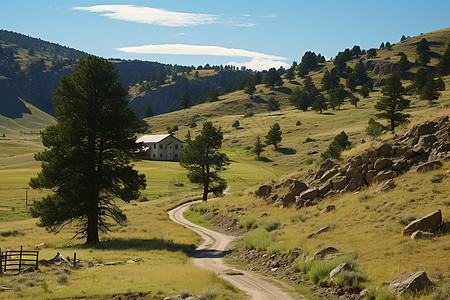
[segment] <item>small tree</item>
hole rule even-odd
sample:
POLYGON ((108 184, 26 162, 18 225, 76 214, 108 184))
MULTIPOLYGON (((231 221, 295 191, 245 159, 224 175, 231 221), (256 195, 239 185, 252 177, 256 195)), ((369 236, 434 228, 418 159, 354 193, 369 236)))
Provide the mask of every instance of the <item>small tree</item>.
POLYGON ((368 122, 368 126, 366 128, 366 133, 373 138, 379 137, 385 128, 383 125, 378 122, 377 122, 372 118, 370 118, 368 122))
POLYGON ((292 67, 288 69, 287 70, 284 76, 286 80, 287 79, 290 83, 295 77, 295 67, 292 67))
POLYGON ((178 101, 178 106, 182 109, 188 108, 190 106, 191 98, 188 92, 186 91, 185 91, 180 98, 179 103, 178 101))
POLYGON ((372 58, 377 56, 377 50, 374 48, 372 48, 368 50, 367 53, 367 58, 372 58))
POLYGON ((350 94, 349 100, 350 104, 354 105, 356 109, 357 107, 357 105, 360 100, 359 98, 352 94, 351 96, 350 94))
POLYGON ((232 125, 232 127, 236 128, 237 130, 240 126, 240 122, 238 120, 234 121, 234 123, 232 125))
POLYGON ((347 134, 343 131, 341 133, 334 137, 333 141, 330 144, 327 150, 321 154, 322 159, 334 158, 335 159, 340 159, 340 155, 342 151, 348 148, 351 144, 348 140, 348 138, 347 134))
POLYGON ((274 89, 276 85, 280 83, 280 80, 282 83, 282 80, 280 76, 275 68, 270 68, 264 76, 263 81, 263 83, 270 87, 272 88, 270 89, 274 89))
POLYGON ((425 65, 430 62, 430 56, 428 51, 430 50, 428 43, 428 41, 424 38, 422 38, 419 42, 416 47, 416 53, 417 53, 419 57, 418 60, 421 65, 425 65))
POLYGON ((260 155, 264 150, 265 145, 261 142, 261 140, 260 135, 257 135, 255 142, 251 151, 256 155, 258 160, 260 160, 260 155))
POLYGON ((275 149, 278 150, 278 144, 281 142, 282 138, 282 132, 278 123, 274 123, 270 128, 267 135, 265 136, 266 140, 266 142, 265 140, 266 145, 274 145, 275 149))
MULTIPOLYGON (((441 93, 439 92, 440 88, 440 82, 444 83, 443 82, 442 79, 434 79, 432 75, 430 74, 427 79, 427 80, 420 93, 420 98, 424 100, 433 101, 431 100, 436 100, 440 97, 441 93)), ((444 90, 445 88, 445 83, 444 85, 444 90)))
POLYGON ((327 110, 328 106, 327 102, 325 98, 322 94, 319 94, 316 98, 312 104, 312 110, 317 111, 315 112, 320 112, 321 115, 323 111, 323 110, 327 110))
POLYGON ((152 117, 153 115, 152 107, 149 104, 145 109, 143 114, 143 118, 145 118, 152 117))
POLYGON ((245 88, 244 93, 249 95, 250 100, 251 99, 256 91, 256 87, 255 83, 253 79, 249 79, 247 83, 245 88))
POLYGON ((392 74, 387 80, 385 85, 381 91, 383 95, 379 101, 375 104, 375 109, 382 112, 375 115, 378 116, 376 117, 387 119, 389 123, 390 130, 394 132, 395 128, 400 124, 407 121, 409 115, 400 112, 410 107, 410 100, 403 98, 406 93, 406 91, 398 77, 392 74))
POLYGON ((227 185, 226 181, 219 176, 219 172, 223 170, 229 163, 229 159, 226 154, 218 152, 222 145, 223 133, 220 127, 218 128, 214 127, 212 122, 205 122, 199 135, 197 135, 193 140, 191 137, 187 138, 183 147, 183 153, 180 158, 180 165, 188 170, 187 176, 190 181, 198 184, 203 187, 203 201, 207 200, 208 193, 212 191, 215 196, 218 196, 222 194, 227 185))
POLYGON ((280 110, 280 104, 274 97, 270 97, 268 101, 267 102, 267 110, 270 111, 275 111, 280 110))
POLYGON ((217 89, 213 89, 211 90, 210 90, 207 94, 206 98, 208 102, 215 102, 219 100, 219 95, 220 95, 218 90, 217 89))
POLYGON ((438 65, 437 63, 436 68, 439 74, 443 76, 449 75, 450 73, 450 44, 449 44, 446 49, 446 50, 439 60, 438 65))

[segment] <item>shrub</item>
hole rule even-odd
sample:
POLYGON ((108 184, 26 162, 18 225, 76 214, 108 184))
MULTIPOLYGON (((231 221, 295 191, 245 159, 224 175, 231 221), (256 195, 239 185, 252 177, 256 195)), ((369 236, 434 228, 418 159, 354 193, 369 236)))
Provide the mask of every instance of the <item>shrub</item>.
POLYGON ((208 290, 205 291, 201 293, 198 297, 199 300, 203 300, 216 299, 219 295, 219 293, 217 291, 208 289, 208 290))
POLYGON ((267 250, 267 249, 271 244, 270 235, 268 231, 263 228, 258 228, 244 235, 243 239, 245 247, 250 250, 254 249, 258 251, 262 251, 267 250))
POLYGON ((6 231, 2 231, 0 232, 0 236, 5 237, 9 237, 23 235, 25 234, 21 232, 16 230, 8 230, 6 231))
POLYGON ((267 248, 267 252, 270 254, 280 253, 286 250, 286 245, 285 241, 281 241, 273 243, 268 247, 267 248))
POLYGON ((140 202, 146 202, 150 200, 146 197, 148 196, 141 195, 138 199, 137 201, 140 202))
POLYGON ((299 214, 297 215, 291 216, 290 218, 291 222, 295 222, 301 220, 299 221, 305 222, 309 217, 307 215, 303 214, 299 214))
POLYGON ((441 288, 436 289, 435 293, 433 295, 433 300, 439 300, 450 299, 450 283, 447 283, 446 285, 441 288))
POLYGON ((341 286, 351 286, 356 288, 357 287, 361 287, 361 283, 367 281, 367 276, 364 274, 360 272, 354 271, 341 271, 343 272, 339 273, 333 281, 336 285, 341 286))
POLYGON ((269 232, 270 232, 277 229, 279 227, 280 223, 280 221, 276 219, 271 219, 273 220, 269 220, 261 222, 259 226, 257 227, 263 228, 269 232))
POLYGON ((309 158, 305 160, 304 163, 305 165, 309 165, 313 164, 314 160, 313 158, 309 158))
POLYGON ((303 143, 315 142, 314 141, 316 140, 308 137, 307 137, 303 143))
POLYGON ((252 112, 248 112, 242 117, 246 118, 254 116, 254 113, 252 112))
POLYGON ((241 217, 238 222, 240 228, 245 228, 249 229, 256 228, 259 226, 256 224, 256 220, 254 218, 247 216, 243 216, 245 217, 241 217))
POLYGON ((56 279, 58 283, 64 284, 68 282, 68 276, 65 274, 60 274, 56 276, 56 279))
POLYGON ((296 126, 300 126, 301 124, 300 120, 299 122, 298 120, 296 123, 296 126))
POLYGON ((185 299, 189 297, 191 295, 189 291, 181 291, 180 294, 181 299, 185 299))
POLYGON ((406 226, 407 225, 413 221, 417 219, 417 216, 412 215, 408 215, 406 216, 401 216, 398 218, 398 222, 401 224, 406 226))
POLYGON ((367 135, 372 136, 370 137, 375 138, 377 137, 386 129, 383 125, 378 122, 377 122, 372 118, 370 118, 368 122, 368 126, 365 128, 366 130, 367 135))

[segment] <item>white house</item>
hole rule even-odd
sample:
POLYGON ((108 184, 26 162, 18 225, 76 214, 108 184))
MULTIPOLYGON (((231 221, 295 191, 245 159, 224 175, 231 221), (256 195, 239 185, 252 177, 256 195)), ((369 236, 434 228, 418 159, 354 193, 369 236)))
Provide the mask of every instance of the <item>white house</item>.
POLYGON ((182 141, 169 134, 163 135, 145 135, 139 138, 135 143, 140 144, 139 153, 141 153, 143 158, 154 160, 175 161, 179 161, 180 157, 182 153, 182 141))

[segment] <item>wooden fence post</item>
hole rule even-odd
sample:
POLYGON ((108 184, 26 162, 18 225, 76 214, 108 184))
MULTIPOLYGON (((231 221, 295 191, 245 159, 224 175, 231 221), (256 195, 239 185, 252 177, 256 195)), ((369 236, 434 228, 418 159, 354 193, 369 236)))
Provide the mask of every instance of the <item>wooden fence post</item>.
POLYGON ((6 272, 7 261, 8 255, 8 251, 5 251, 4 267, 4 272, 6 272))
POLYGON ((19 260, 19 275, 21 271, 22 257, 22 245, 20 249, 19 260))
POLYGON ((74 253, 73 266, 75 269, 76 265, 76 253, 74 253))
POLYGON ((4 274, 3 273, 2 257, 2 252, 0 247, 0 275, 4 274))
POLYGON ((38 270, 38 259, 39 251, 37 251, 36 254, 36 270, 38 270))

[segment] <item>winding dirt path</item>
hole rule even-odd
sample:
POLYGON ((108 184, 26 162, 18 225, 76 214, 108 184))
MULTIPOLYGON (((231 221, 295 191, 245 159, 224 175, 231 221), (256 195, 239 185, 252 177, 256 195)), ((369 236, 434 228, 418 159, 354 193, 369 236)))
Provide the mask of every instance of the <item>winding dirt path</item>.
POLYGON ((246 292, 252 299, 259 300, 271 300, 275 299, 280 300, 307 299, 298 294, 294 295, 293 288, 279 281, 273 280, 277 285, 268 282, 262 279, 254 273, 248 271, 238 270, 244 275, 228 275, 228 273, 234 270, 223 261, 223 256, 227 253, 226 248, 235 237, 214 231, 193 223, 184 218, 183 213, 192 205, 201 201, 197 201, 184 204, 170 211, 169 216, 171 220, 184 226, 192 230, 201 236, 205 241, 197 248, 192 260, 193 264, 216 273, 222 278, 228 281, 238 288, 246 292))

